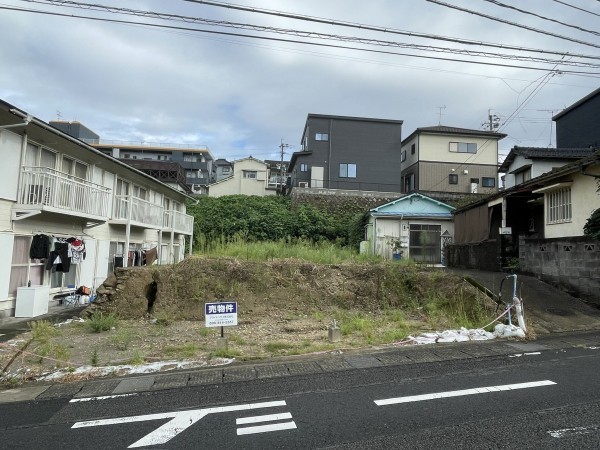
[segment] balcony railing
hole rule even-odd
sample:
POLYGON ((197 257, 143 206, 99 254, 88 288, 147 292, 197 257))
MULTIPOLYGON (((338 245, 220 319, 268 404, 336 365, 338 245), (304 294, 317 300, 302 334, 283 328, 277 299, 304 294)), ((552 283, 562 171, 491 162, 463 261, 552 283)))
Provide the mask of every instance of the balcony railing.
POLYGON ((182 213, 178 211, 165 211, 164 215, 164 219, 163 228, 166 230, 172 230, 176 232, 188 235, 193 235, 193 229, 194 217, 190 215, 182 213))
POLYGON ((142 199, 125 195, 116 195, 114 201, 113 215, 112 220, 125 221, 130 220, 132 224, 153 228, 162 228, 163 207, 142 199))
POLYGON ((38 207, 44 210, 52 210, 53 212, 66 213, 70 215, 83 215, 91 217, 108 219, 109 214, 108 209, 111 192, 109 188, 45 167, 38 167, 28 166, 23 168, 20 181, 18 202, 21 206, 38 207))

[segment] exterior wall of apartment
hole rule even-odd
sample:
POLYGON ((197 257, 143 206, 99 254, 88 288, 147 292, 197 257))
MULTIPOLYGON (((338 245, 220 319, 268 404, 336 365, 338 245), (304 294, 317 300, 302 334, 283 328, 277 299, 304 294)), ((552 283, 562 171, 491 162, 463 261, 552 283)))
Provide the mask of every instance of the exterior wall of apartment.
POLYGON ((555 120, 556 124, 556 144, 558 148, 586 148, 591 146, 596 148, 600 148, 600 128, 598 125, 598 118, 600 115, 600 91, 596 95, 559 118, 555 120))
POLYGON ((419 151, 418 155, 420 161, 436 161, 461 164, 468 164, 476 158, 475 163, 482 165, 498 165, 498 141, 495 139, 466 135, 435 135, 421 134, 419 138, 419 151), (477 154, 468 153, 450 152, 449 142, 454 142, 473 143, 477 144, 477 154))

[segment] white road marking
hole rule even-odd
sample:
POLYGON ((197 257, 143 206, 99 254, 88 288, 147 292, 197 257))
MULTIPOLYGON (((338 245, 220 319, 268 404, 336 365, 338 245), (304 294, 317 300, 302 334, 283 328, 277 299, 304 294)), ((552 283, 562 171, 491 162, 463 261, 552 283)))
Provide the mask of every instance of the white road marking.
POLYGON ((84 402, 98 400, 112 399, 114 398, 127 397, 137 395, 136 393, 129 393, 125 394, 121 394, 104 396, 93 397, 81 398, 75 398, 70 400, 71 403, 80 402, 84 402))
POLYGON ((530 382, 504 385, 492 386, 477 388, 461 390, 443 392, 428 394, 410 396, 393 398, 378 400, 373 401, 379 406, 382 406, 394 404, 414 402, 445 398, 462 396, 512 390, 522 389, 545 386, 554 385, 557 383, 549 380, 541 380, 543 381, 530 382))
POLYGON ((265 425, 248 427, 238 428, 237 435, 243 435, 261 433, 277 431, 297 428, 295 422, 291 421, 292 422, 284 422, 282 423, 265 425))
POLYGON ((135 416, 79 422, 75 423, 71 428, 77 428, 101 426, 155 420, 172 419, 128 447, 132 448, 149 446, 163 444, 167 442, 207 415, 211 414, 283 406, 287 405, 285 401, 273 401, 267 402, 226 406, 193 410, 135 416))
POLYGON ((247 417, 243 418, 236 418, 236 425, 241 425, 253 423, 258 423, 262 422, 275 421, 287 419, 291 419, 292 417, 291 413, 287 412, 286 413, 278 414, 267 415, 247 417))
POLYGON ((574 435, 587 434, 599 431, 600 430, 600 426, 591 426, 589 427, 580 427, 568 428, 556 430, 552 430, 548 431, 551 436, 557 438, 561 438, 570 435, 574 435))

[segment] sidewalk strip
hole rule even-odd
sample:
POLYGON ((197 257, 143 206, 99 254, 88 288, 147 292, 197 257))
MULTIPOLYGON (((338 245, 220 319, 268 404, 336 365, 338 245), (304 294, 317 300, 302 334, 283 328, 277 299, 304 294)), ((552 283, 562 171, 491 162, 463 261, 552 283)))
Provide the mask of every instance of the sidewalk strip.
POLYGON ((84 402, 98 400, 114 399, 115 398, 127 397, 137 395, 137 393, 129 393, 125 394, 121 394, 104 396, 91 397, 81 398, 75 398, 70 400, 70 403, 80 402, 84 402))
POLYGON ((544 380, 540 381, 503 385, 485 387, 443 392, 411 396, 392 398, 373 401, 379 406, 382 406, 394 404, 406 403, 430 400, 478 394, 493 392, 506 391, 553 385, 557 384, 555 382, 548 380, 544 380))

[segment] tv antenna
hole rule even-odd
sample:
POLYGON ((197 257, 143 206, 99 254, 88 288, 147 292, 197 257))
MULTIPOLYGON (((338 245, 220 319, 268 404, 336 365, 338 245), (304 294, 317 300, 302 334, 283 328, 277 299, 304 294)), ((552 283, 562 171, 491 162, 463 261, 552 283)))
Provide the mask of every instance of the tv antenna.
POLYGON ((444 104, 443 106, 439 106, 437 107, 439 110, 439 116, 438 125, 441 125, 441 118, 443 114, 442 115, 442 110, 445 110, 446 108, 446 107, 444 104))

